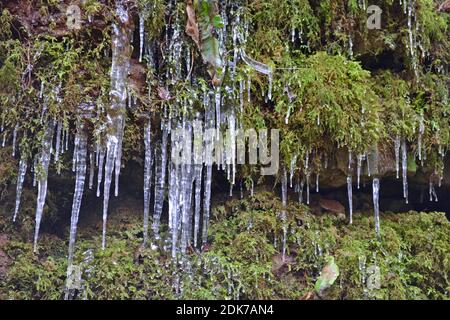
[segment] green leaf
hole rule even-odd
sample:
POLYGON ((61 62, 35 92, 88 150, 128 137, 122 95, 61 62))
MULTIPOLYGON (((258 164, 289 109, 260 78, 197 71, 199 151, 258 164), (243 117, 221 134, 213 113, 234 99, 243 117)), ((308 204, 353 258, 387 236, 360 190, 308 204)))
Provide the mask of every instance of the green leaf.
POLYGON ((327 258, 327 263, 324 268, 323 268, 319 277, 316 282, 315 287, 316 292, 320 293, 330 287, 335 281, 339 275, 339 269, 338 265, 334 262, 334 257, 331 256, 327 258))
POLYGON ((220 55, 219 50, 219 43, 217 39, 213 37, 208 37, 203 41, 202 46, 202 54, 204 61, 217 68, 221 67, 221 63, 222 64, 220 55))
POLYGON ((219 16, 218 14, 214 16, 212 22, 214 27, 217 28, 223 28, 224 26, 224 24, 220 15, 219 16))

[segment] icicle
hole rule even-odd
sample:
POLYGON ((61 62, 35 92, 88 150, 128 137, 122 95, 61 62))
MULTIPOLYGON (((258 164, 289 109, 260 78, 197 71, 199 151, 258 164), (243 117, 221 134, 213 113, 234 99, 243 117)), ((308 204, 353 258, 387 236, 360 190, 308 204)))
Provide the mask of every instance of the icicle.
POLYGON ((31 170, 33 173, 33 187, 36 187, 37 183, 37 168, 38 160, 38 156, 35 156, 33 160, 33 167, 32 165, 31 170))
POLYGON ((79 136, 77 135, 75 136, 74 145, 74 150, 72 160, 72 171, 75 172, 76 168, 76 163, 77 159, 76 155, 78 151, 79 145, 79 136))
MULTIPOLYGON (((209 219, 210 211, 211 189, 212 171, 213 156, 211 145, 215 144, 214 138, 207 134, 203 135, 204 151, 204 160, 206 169, 204 173, 204 186, 203 209, 202 239, 202 244, 203 246, 207 244, 208 236, 209 219)), ((214 106, 212 106, 209 100, 209 93, 205 97, 204 105, 205 109, 205 130, 211 130, 214 126, 214 106)))
POLYGON ((180 201, 181 217, 180 225, 181 233, 181 240, 180 244, 181 248, 181 252, 184 256, 190 239, 190 225, 189 225, 191 221, 190 217, 191 209, 192 187, 192 166, 188 164, 182 166, 182 170, 181 183, 182 185, 180 191, 179 189, 181 202, 180 201))
POLYGON ((221 121, 221 90, 219 86, 215 91, 215 99, 216 117, 216 126, 217 136, 219 133, 221 121))
POLYGON ((118 24, 113 24, 112 41, 112 57, 110 95, 111 103, 107 116, 108 122, 108 127, 106 141, 106 152, 105 175, 104 185, 103 214, 102 249, 105 249, 106 239, 106 227, 111 183, 113 171, 115 170, 116 195, 117 196, 121 162, 122 144, 124 125, 124 114, 126 109, 127 89, 127 81, 129 69, 131 52, 130 39, 130 33, 128 29, 129 21, 128 9, 121 2, 116 2, 116 13, 118 17, 118 24))
POLYGON ((297 155, 296 155, 291 159, 290 166, 290 185, 291 189, 293 185, 293 179, 295 167, 297 160, 297 155))
POLYGON ((155 238, 159 240, 159 226, 164 200, 167 160, 167 147, 168 133, 168 129, 166 124, 164 124, 162 132, 161 151, 160 161, 157 164, 155 170, 155 186, 154 207, 153 222, 152 227, 155 238))
POLYGON ((117 141, 111 140, 110 141, 111 137, 107 143, 106 159, 105 166, 105 173, 103 203, 103 218, 102 241, 102 248, 104 251, 106 244, 106 228, 108 208, 109 201, 110 195, 110 190, 112 174, 114 169, 114 163, 116 152, 117 145, 117 141))
MULTIPOLYGON (((80 211, 84 188, 86 174, 87 140, 87 136, 85 132, 83 123, 81 122, 78 127, 76 138, 79 143, 75 157, 76 157, 76 174, 75 189, 72 207, 69 242, 67 276, 67 281, 72 278, 73 268, 73 260, 75 249, 75 245, 78 220, 80 211)), ((66 294, 66 300, 68 296, 68 288, 66 294)))
POLYGON ((91 189, 93 188, 95 168, 95 158, 93 150, 92 152, 90 152, 89 164, 90 168, 89 179, 89 189, 91 189))
POLYGON ((172 257, 175 258, 176 256, 176 248, 178 232, 178 210, 179 200, 178 184, 179 166, 177 166, 171 160, 169 163, 169 224, 169 228, 172 235, 172 257))
POLYGON ((206 170, 204 184, 204 196, 203 217, 203 229, 202 242, 204 246, 207 242, 209 219, 210 210, 211 190, 212 170, 212 166, 208 165, 207 167, 206 165, 206 170))
MULTIPOLYGON (((57 163, 59 159, 60 150, 61 146, 61 137, 62 125, 61 121, 58 121, 57 123, 56 136, 56 141, 54 158, 54 162, 57 163)), ((57 166, 57 173, 60 174, 60 166, 57 166)))
POLYGON ((438 198, 434 185, 432 181, 430 181, 429 184, 429 194, 430 198, 429 201, 432 202, 434 197, 434 201, 437 202, 438 202, 438 198))
POLYGON ((98 170, 97 187, 96 196, 99 197, 100 197, 100 190, 101 184, 103 177, 103 169, 104 165, 105 151, 103 147, 99 146, 99 155, 98 170))
POLYGON ((145 151, 144 172, 144 221, 143 225, 144 231, 143 230, 144 245, 146 245, 148 238, 148 226, 150 205, 151 187, 151 182, 152 170, 151 166, 152 162, 151 134, 151 120, 149 119, 148 123, 144 131, 144 147, 145 151))
POLYGON ((402 168, 403 188, 403 195, 406 201, 407 204, 408 202, 408 191, 407 172, 407 148, 405 138, 404 140, 403 138, 401 147, 402 151, 402 168))
POLYGON ((408 45, 410 53, 411 60, 413 68, 416 78, 418 77, 418 69, 415 51, 415 45, 413 37, 412 21, 413 13, 414 7, 413 9, 413 4, 411 0, 409 0, 408 3, 408 19, 407 17, 408 32, 409 44, 408 45))
POLYGON ((286 93, 288 97, 288 109, 285 118, 285 124, 288 124, 289 122, 289 118, 291 113, 293 100, 294 100, 295 96, 291 91, 289 85, 286 85, 284 90, 286 93))
POLYGON ((257 71, 264 74, 269 76, 269 75, 273 73, 273 71, 271 67, 270 66, 252 59, 246 55, 245 51, 242 48, 241 52, 241 56, 244 62, 253 68, 257 71))
POLYGON ((244 111, 244 80, 242 79, 240 79, 239 84, 239 93, 240 111, 242 115, 244 111))
POLYGON ((272 95, 273 79, 273 74, 271 71, 268 75, 268 82, 269 80, 268 87, 268 100, 272 100, 272 95))
POLYGON ((187 247, 190 241, 191 224, 192 190, 193 174, 192 170, 193 166, 191 165, 192 161, 192 127, 189 121, 184 124, 184 128, 186 132, 186 136, 180 137, 180 143, 185 154, 189 154, 189 159, 186 159, 188 163, 182 165, 181 186, 181 204, 180 202, 182 216, 181 217, 181 253, 184 255, 186 252, 187 247))
POLYGON ((379 211, 379 195, 380 183, 378 178, 374 178, 373 181, 373 198, 374 210, 375 224, 375 228, 377 235, 380 235, 380 230, 379 211))
POLYGON ((232 70, 230 77, 231 77, 231 81, 234 82, 234 77, 236 73, 236 69, 238 60, 238 50, 237 46, 238 30, 239 18, 239 14, 237 14, 236 19, 237 20, 233 22, 232 29, 232 34, 233 54, 233 60, 231 63, 231 72, 232 70))
POLYGON ((349 50, 348 54, 350 59, 354 58, 353 57, 353 42, 351 34, 349 34, 349 50))
POLYGON ((66 132, 63 128, 62 131, 61 146, 60 145, 61 150, 60 152, 62 155, 65 151, 64 144, 65 138, 65 134, 66 132))
POLYGON ((247 82, 247 102, 250 103, 251 101, 251 79, 250 75, 248 75, 247 82))
POLYGON ((396 177, 398 180, 399 176, 399 161, 400 149, 401 143, 400 136, 397 134, 395 138, 394 145, 395 157, 396 173, 396 177))
POLYGON ((123 116, 120 117, 121 125, 120 133, 118 136, 118 142, 116 147, 115 162, 114 166, 115 174, 115 197, 117 197, 119 192, 119 181, 121 168, 122 148, 123 137, 125 122, 125 120, 123 116))
POLYGON ((348 171, 351 172, 352 166, 352 152, 353 151, 349 150, 348 155, 348 171))
POLYGON ((50 159, 51 153, 51 149, 53 134, 54 126, 52 122, 50 122, 47 127, 43 138, 39 160, 39 164, 41 168, 41 174, 38 180, 38 191, 36 211, 35 218, 35 223, 34 246, 33 251, 37 253, 37 243, 39 235, 40 225, 46 197, 47 193, 47 188, 48 170, 50 159))
POLYGON ((40 89, 39 94, 39 99, 42 99, 43 98, 44 86, 44 81, 41 81, 40 89))
POLYGON ((65 135, 65 149, 66 151, 69 150, 69 130, 68 128, 64 131, 66 132, 65 135))
POLYGON ((319 180, 320 174, 318 173, 316 173, 316 193, 320 192, 319 191, 319 180))
POLYGON ((145 22, 144 17, 142 13, 140 13, 139 16, 139 27, 140 45, 140 49, 139 60, 140 64, 142 62, 142 58, 144 45, 144 26, 145 22))
POLYGON ((305 182, 303 177, 300 181, 300 179, 299 177, 298 184, 298 190, 299 196, 298 201, 300 204, 303 203, 303 192, 305 182))
POLYGON ((306 175, 306 190, 307 200, 306 202, 309 206, 310 202, 310 191, 309 178, 310 174, 308 172, 306 175))
POLYGON ((419 122, 419 128, 418 145, 418 157, 422 164, 423 166, 422 151, 422 139, 425 129, 423 115, 421 115, 419 122))
POLYGON ((195 182, 195 203, 194 224, 194 247, 197 247, 200 222, 201 201, 201 197, 202 175, 202 165, 196 165, 195 168, 194 180, 195 182))
POLYGON ((304 166, 305 168, 305 172, 308 172, 309 166, 309 152, 307 152, 305 158, 305 162, 304 166))
POLYGON ((252 59, 246 55, 245 51, 241 48, 241 56, 243 61, 250 66, 255 69, 255 70, 268 76, 269 83, 268 94, 268 99, 271 100, 272 96, 272 92, 273 72, 273 68, 270 66, 252 59))
POLYGON ((357 158, 357 189, 360 189, 360 179, 361 175, 362 161, 364 156, 362 155, 358 155, 357 158))
POLYGON ((352 178, 351 176, 347 176, 347 190, 348 194, 349 212, 349 223, 352 224, 353 218, 353 207, 352 188, 352 178))
POLYGON ((282 209, 280 218, 281 220, 283 230, 282 251, 282 259, 284 262, 285 258, 286 250, 287 226, 287 221, 286 223, 287 215, 286 217, 287 211, 286 213, 287 205, 287 174, 286 169, 284 166, 283 168, 281 180, 282 194, 282 203, 283 209, 282 209))
POLYGON ((17 124, 14 128, 13 132, 13 136, 12 149, 13 147, 12 153, 12 157, 15 157, 16 148, 16 144, 17 134, 18 126, 17 124))
POLYGON ((15 209, 13 218, 13 222, 15 222, 20 207, 22 191, 23 189, 23 185, 27 169, 27 164, 25 156, 22 155, 22 156, 19 162, 19 170, 17 178, 16 193, 15 209))

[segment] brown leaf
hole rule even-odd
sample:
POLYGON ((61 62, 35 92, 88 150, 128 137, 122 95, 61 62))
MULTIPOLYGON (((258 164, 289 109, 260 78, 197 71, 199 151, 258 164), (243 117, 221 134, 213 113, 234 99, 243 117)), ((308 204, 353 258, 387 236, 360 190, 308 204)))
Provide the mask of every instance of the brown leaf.
POLYGON ((313 292, 307 292, 307 293, 299 298, 299 300, 311 300, 314 296, 313 292))
POLYGON ((186 34, 188 34, 196 44, 199 49, 200 49, 200 41, 199 30, 197 21, 196 16, 195 9, 193 5, 192 0, 188 0, 186 1, 187 23, 185 29, 186 34))

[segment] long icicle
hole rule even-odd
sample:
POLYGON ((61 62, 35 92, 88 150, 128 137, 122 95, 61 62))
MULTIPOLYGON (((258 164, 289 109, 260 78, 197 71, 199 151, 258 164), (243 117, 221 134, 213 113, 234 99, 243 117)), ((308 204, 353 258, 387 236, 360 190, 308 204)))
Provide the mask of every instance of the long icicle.
MULTIPOLYGON (((75 249, 75 245, 78 221, 84 189, 86 175, 87 141, 87 136, 85 132, 83 123, 81 122, 78 127, 77 138, 79 144, 75 155, 76 159, 76 170, 75 190, 73 200, 71 216, 68 257, 67 278, 67 285, 71 281, 73 270, 73 260, 75 249)), ((65 299, 68 299, 70 287, 66 287, 65 299)))
POLYGON ((49 166, 52 148, 52 141, 53 137, 54 125, 52 121, 49 121, 47 128, 46 128, 42 143, 41 151, 39 160, 39 164, 42 170, 40 176, 38 180, 38 193, 36 210, 35 219, 35 226, 34 243, 33 250, 36 254, 37 250, 37 243, 39 235, 40 226, 47 193, 48 175, 48 168, 49 166))
POLYGON ((121 145, 123 136, 124 122, 124 116, 126 108, 127 90, 127 80, 129 69, 131 52, 128 8, 124 5, 124 1, 118 0, 116 3, 117 23, 113 24, 112 43, 111 87, 110 94, 111 104, 107 114, 108 124, 108 133, 106 139, 106 153, 105 174, 104 187, 103 212, 102 249, 104 249, 106 244, 106 229, 111 182, 114 169, 115 169, 116 185, 116 196, 118 191, 118 180, 120 172, 121 158, 121 145))
POLYGON ((197 164, 195 167, 195 175, 194 173, 195 181, 195 203, 194 224, 194 247, 197 247, 200 221, 201 203, 201 198, 202 176, 202 170, 203 168, 201 164, 197 164))
POLYGON ((151 121, 150 118, 146 127, 145 126, 144 135, 145 154, 144 169, 144 225, 143 223, 144 229, 143 237, 144 239, 144 245, 146 245, 148 238, 148 228, 150 205, 151 184, 152 168, 152 160, 151 137, 151 121))
POLYGON ((281 180, 282 198, 282 209, 280 217, 282 225, 283 234, 282 245, 282 259, 284 262, 285 258, 286 252, 287 228, 287 221, 286 223, 287 215, 287 211, 286 213, 287 207, 287 171, 285 167, 283 167, 282 172, 281 180))
POLYGON ((15 222, 17 217, 18 212, 20 207, 22 191, 23 191, 23 185, 27 169, 27 164, 26 157, 22 154, 19 164, 19 170, 17 178, 16 194, 15 209, 13 218, 13 222, 15 222))
POLYGON ((353 220, 353 206, 352 187, 352 178, 349 174, 349 176, 347 176, 347 188, 348 196, 349 214, 349 224, 352 224, 353 220))
POLYGON ((408 202, 408 191, 407 172, 407 147, 405 139, 403 139, 401 147, 402 151, 402 169, 403 189, 403 195, 406 201, 407 204, 408 202))
POLYGON ((378 236, 380 235, 380 229, 379 210, 379 193, 380 185, 379 178, 374 178, 373 181, 373 199, 374 209, 375 229, 378 236))
POLYGON ((167 162, 167 154, 168 128, 168 124, 163 124, 162 134, 161 149, 161 155, 158 163, 155 169, 155 190, 154 205, 153 222, 152 227, 155 238, 159 240, 159 230, 160 220, 162 212, 164 200, 165 186, 167 162))

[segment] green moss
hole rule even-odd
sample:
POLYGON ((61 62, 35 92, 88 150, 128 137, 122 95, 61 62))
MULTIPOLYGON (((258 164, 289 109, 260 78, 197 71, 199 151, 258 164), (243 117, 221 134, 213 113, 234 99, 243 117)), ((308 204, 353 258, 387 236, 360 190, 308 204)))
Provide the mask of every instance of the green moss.
MULTIPOLYGON (((298 299, 312 291, 328 256, 333 256, 340 270, 340 275, 332 286, 321 294, 324 299, 447 299, 450 286, 449 280, 450 240, 448 231, 450 224, 442 213, 424 213, 382 214, 381 219, 381 238, 376 238, 372 214, 355 214, 353 225, 329 215, 316 216, 309 213, 307 208, 291 203, 288 207, 286 225, 288 229, 286 263, 281 260, 281 249, 283 224, 278 215, 281 209, 281 202, 268 192, 257 192, 253 198, 229 201, 214 207, 210 231, 210 246, 206 252, 193 252, 177 264, 162 251, 141 248, 141 223, 139 218, 130 216, 111 222, 106 250, 100 251, 100 238, 81 229, 75 263, 83 269, 83 286, 89 299, 221 299, 236 298, 259 299, 298 299), (379 268, 380 287, 370 287, 372 273, 375 268, 379 268), (87 264, 84 252, 93 248, 93 260, 87 264)), ((13 259, 5 279, 0 286, 0 293, 5 298, 61 298, 64 285, 66 263, 65 256, 66 246, 58 239, 43 235, 41 245, 42 254, 36 256, 31 253, 31 245, 13 240, 0 249, 13 259)))

